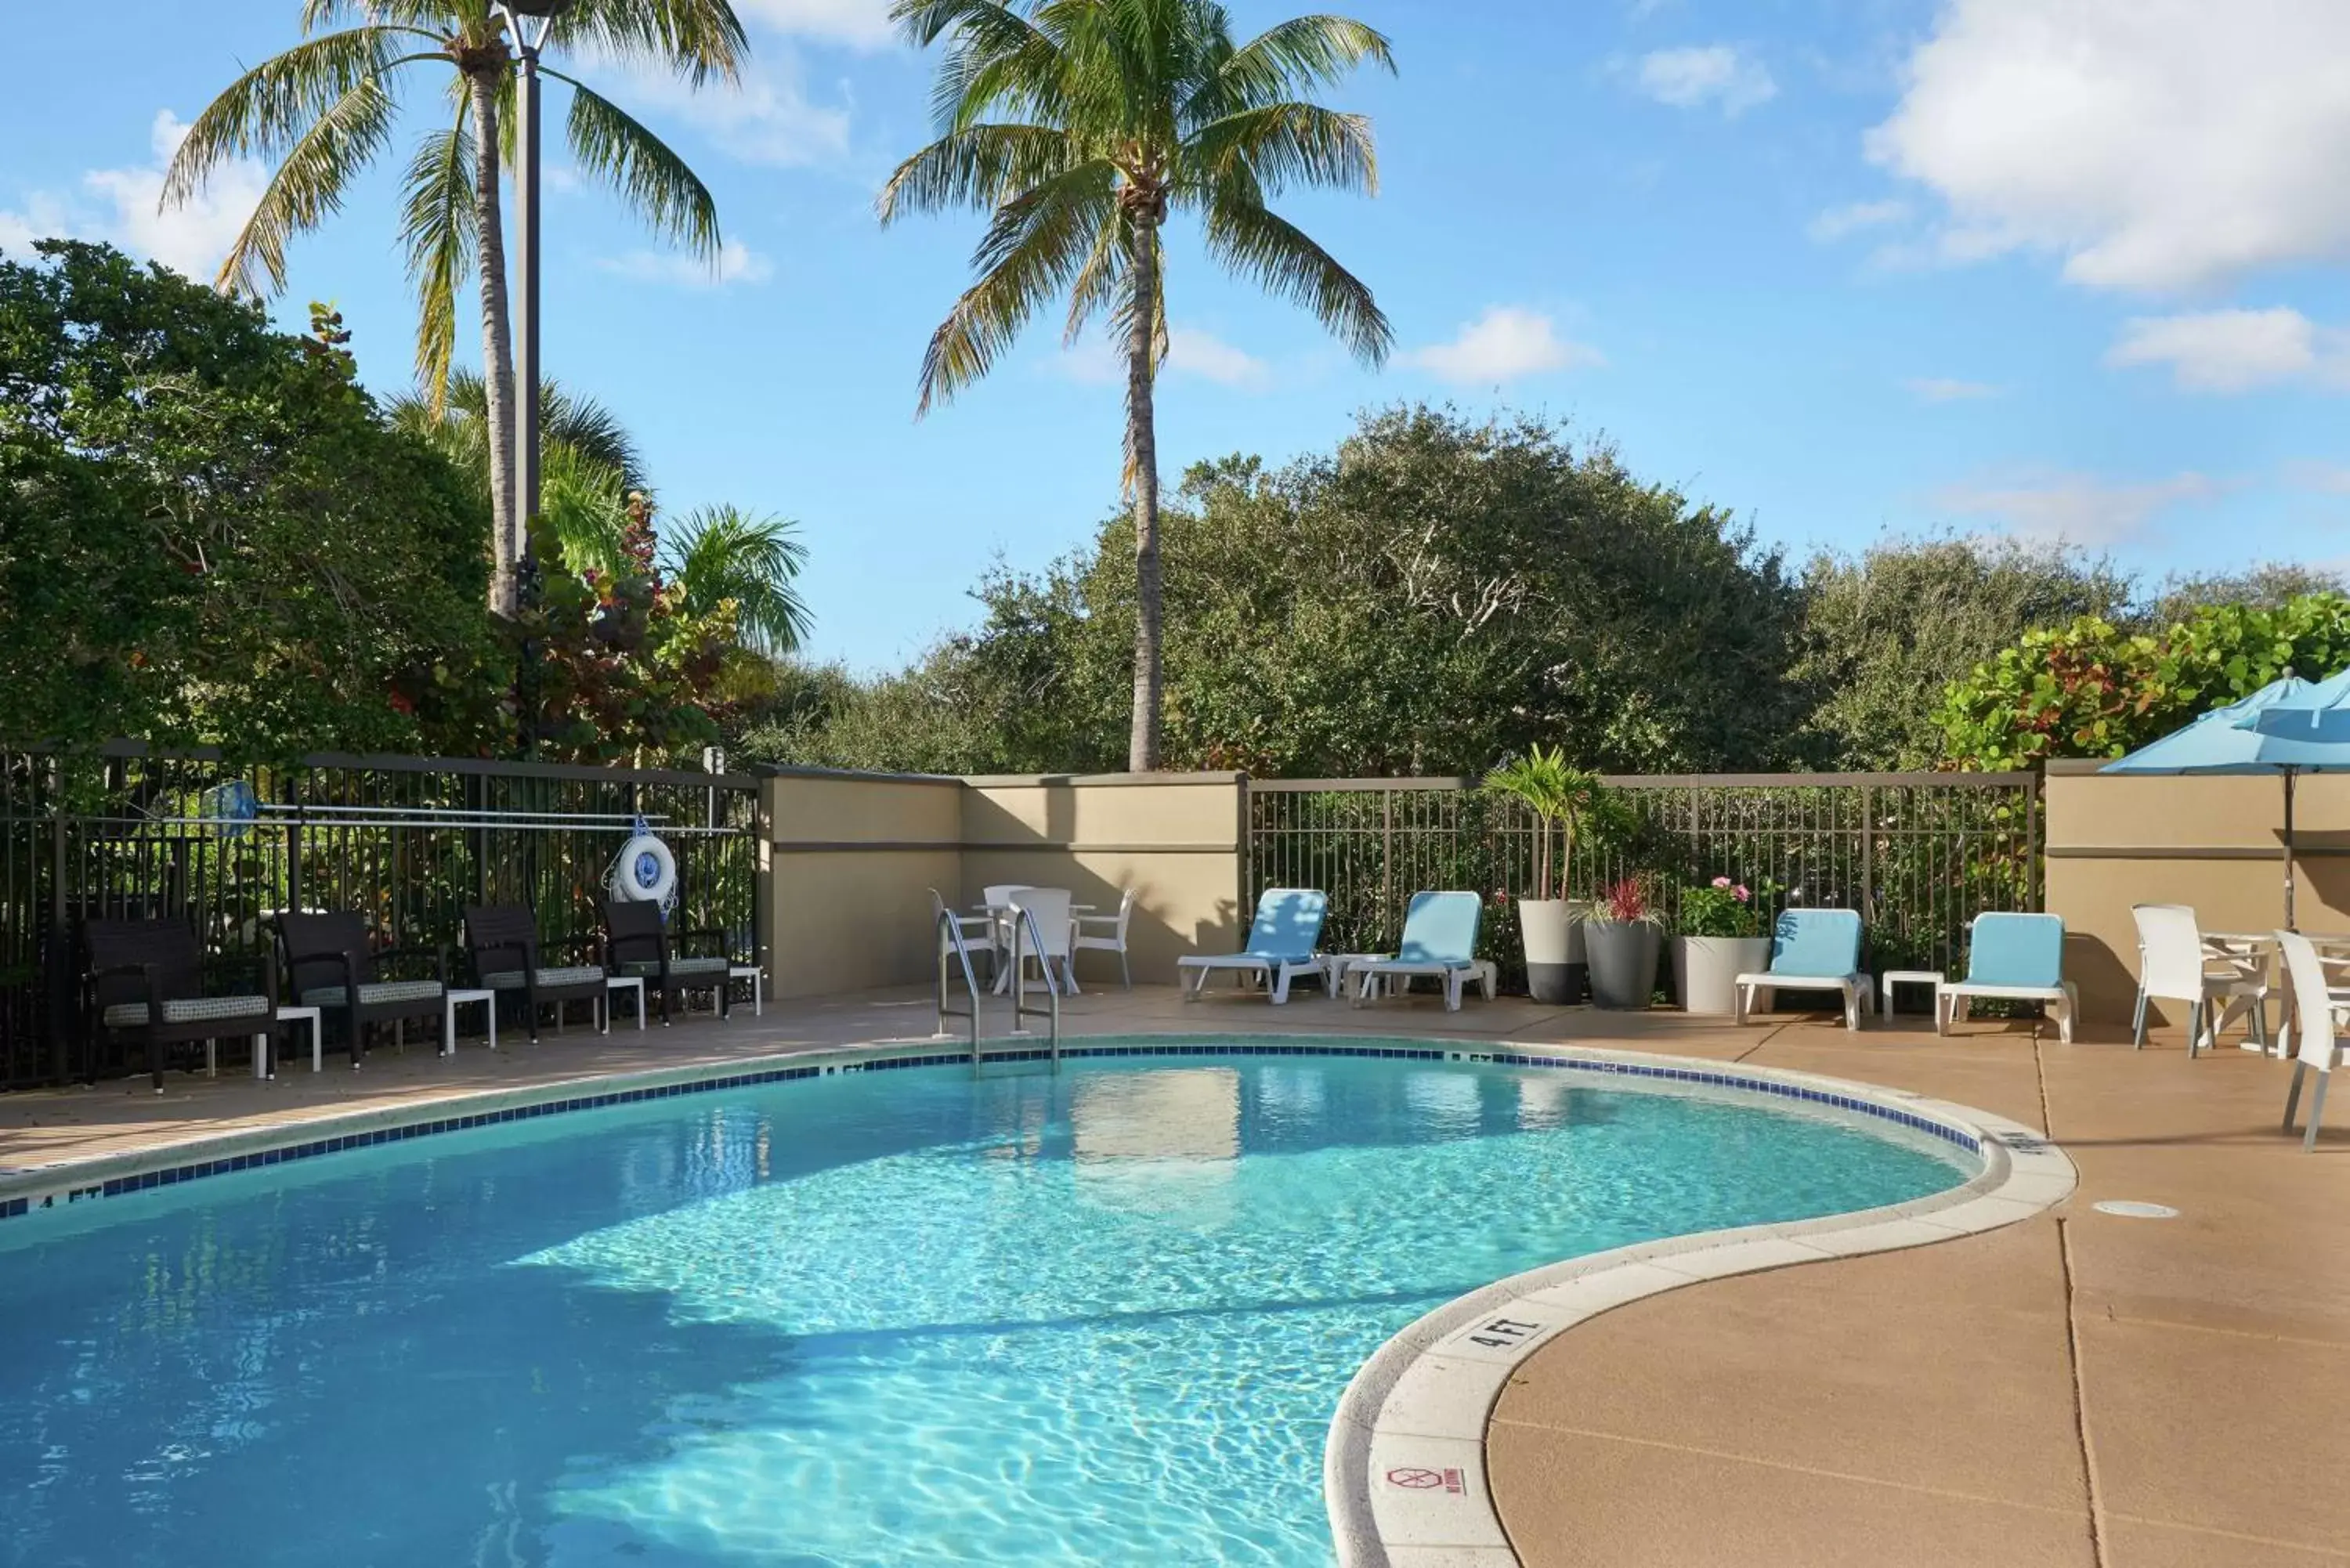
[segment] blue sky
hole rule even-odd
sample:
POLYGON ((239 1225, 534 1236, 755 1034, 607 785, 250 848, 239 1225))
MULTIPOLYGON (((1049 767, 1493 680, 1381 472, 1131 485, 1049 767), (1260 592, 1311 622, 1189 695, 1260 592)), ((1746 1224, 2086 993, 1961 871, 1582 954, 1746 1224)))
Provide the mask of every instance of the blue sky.
MULTIPOLYGON (((1357 367, 1305 316, 1217 275, 1180 235, 1169 281, 1177 348, 1159 394, 1164 472, 1238 450, 1278 460, 1331 445, 1362 407, 1414 397, 1544 412, 1615 442, 1634 470, 1731 510, 1794 554, 1942 530, 2067 536, 2154 576, 2271 559, 2350 560, 2350 100, 2328 72, 2350 53, 2350 8, 2324 0, 1356 0, 1350 11, 1392 36, 1401 73, 1352 83, 1338 100, 1374 118, 1384 183, 1376 201, 1306 195, 1284 206, 1370 284, 1396 327, 1399 353, 1382 371, 1357 367)), ((975 216, 877 227, 871 197, 892 163, 927 140, 928 61, 890 40, 884 0, 735 0, 754 37, 754 67, 740 94, 604 77, 697 166, 717 194, 730 249, 716 273, 655 248, 610 201, 558 169, 546 218, 548 369, 612 406, 642 438, 666 509, 725 499, 802 520, 819 656, 889 667, 972 617, 966 589, 993 557, 1035 568, 1082 541, 1118 501, 1122 395, 1098 347, 1066 353, 1044 320, 984 385, 917 422, 915 379, 925 339, 965 281, 975 216)), ((156 214, 161 154, 235 71, 296 37, 296 0, 115 0, 105 5, 23 7, 9 24, 20 68, 0 107, 0 250, 56 231, 101 237, 207 274, 251 206, 264 171, 233 169, 192 209, 156 214)), ((365 379, 386 392, 409 383, 414 314, 399 263, 390 179, 376 177, 322 233, 296 243, 282 318, 331 298, 349 318, 365 379)), ((1231 0, 1243 32, 1297 8, 1231 0)), ((438 89, 411 95, 409 127, 440 122, 438 89)))

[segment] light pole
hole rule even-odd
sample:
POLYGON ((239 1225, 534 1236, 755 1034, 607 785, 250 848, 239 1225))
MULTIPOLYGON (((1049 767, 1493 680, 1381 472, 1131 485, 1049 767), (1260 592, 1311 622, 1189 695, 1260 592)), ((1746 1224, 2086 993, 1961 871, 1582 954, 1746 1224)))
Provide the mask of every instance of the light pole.
POLYGON ((540 340, 541 87, 538 67, 540 54, 555 19, 570 8, 574 0, 502 0, 519 58, 516 139, 517 255, 521 296, 516 331, 517 388, 514 420, 518 478, 516 508, 524 533, 520 555, 529 557, 528 526, 539 513, 541 498, 540 424, 540 340), (525 24, 525 16, 537 22, 535 36, 525 24))

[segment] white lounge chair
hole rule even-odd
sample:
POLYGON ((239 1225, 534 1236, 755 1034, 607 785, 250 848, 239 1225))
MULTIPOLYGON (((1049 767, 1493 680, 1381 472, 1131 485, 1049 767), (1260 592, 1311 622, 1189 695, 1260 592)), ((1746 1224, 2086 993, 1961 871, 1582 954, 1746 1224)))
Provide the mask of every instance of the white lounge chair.
POLYGON ((1361 960, 1348 966, 1347 975, 1355 982, 1354 1005, 1360 1006, 1390 981, 1432 977, 1441 982, 1447 1011, 1459 1012, 1464 982, 1475 979, 1489 1002, 1495 997, 1497 975, 1492 962, 1477 959, 1474 950, 1482 919, 1482 900, 1476 893, 1464 891, 1424 891, 1414 894, 1408 906, 1403 930, 1395 957, 1361 960))
POLYGON ((1994 912, 1978 915, 1970 925, 1968 976, 1963 981, 1941 984, 1937 992, 1937 1033, 1947 1034, 1951 1023, 1964 1020, 1970 999, 2035 1001, 2048 1004, 2054 1013, 2062 1043, 2072 1044, 2078 1006, 2077 987, 2062 977, 2064 921, 2054 914, 1994 912))
POLYGON ((1848 1030, 1858 1032, 1861 1012, 1876 1011, 1875 981, 1860 969, 1861 919, 1853 909, 1811 908, 1784 909, 1774 922, 1771 961, 1767 971, 1738 974, 1734 979, 1733 1023, 1743 1025, 1760 995, 1767 1002, 1780 990, 1834 991, 1840 996, 1848 1030))
POLYGON ((1008 956, 1016 954, 1022 963, 1035 961, 1045 984, 1070 997, 1079 993, 1071 961, 1074 927, 1070 908, 1072 896, 1067 889, 1028 887, 1010 892, 1010 912, 1004 923, 1007 958, 1006 984, 1012 980, 1008 956), (1028 931, 1015 925, 1024 914, 1033 929, 1035 947, 1030 948, 1028 931), (1054 976, 1056 965, 1060 975, 1057 983, 1054 976))
POLYGON ((1293 979, 1324 974, 1317 946, 1326 910, 1326 896, 1319 890, 1268 888, 1261 896, 1244 950, 1234 954, 1187 956, 1178 959, 1179 981, 1184 1002, 1199 1001, 1210 975, 1220 971, 1263 978, 1273 1004, 1285 1004, 1293 979))
POLYGON ((1136 891, 1129 888, 1122 892, 1118 913, 1114 916, 1081 915, 1075 918, 1074 951, 1099 950, 1115 952, 1119 958, 1123 982, 1127 990, 1132 990, 1128 945, 1128 928, 1137 899, 1136 891))
POLYGON ((2144 1047, 2149 1004, 2157 1000, 2187 1003, 2189 1054, 2192 1058, 2207 1039, 2214 1045, 2228 1002, 2249 1003, 2254 1040, 2265 1046, 2265 1012, 2269 991, 2263 958, 2257 976, 2241 970, 2225 974, 2212 972, 2194 909, 2176 905, 2140 905, 2132 907, 2139 940, 2140 975, 2133 1024, 2134 1048, 2144 1047), (2222 1005, 2218 1014, 2212 1010, 2215 1001, 2222 1005))
POLYGON ((2331 986, 2316 950, 2306 938, 2295 932, 2281 931, 2279 937, 2297 1019, 2297 1050, 2283 1116, 2283 1129, 2291 1133, 2305 1075, 2314 1068, 2317 1075, 2309 1106, 2309 1119, 2303 1147, 2314 1153, 2331 1074, 2344 1050, 2335 1023, 2349 1006, 2331 986))

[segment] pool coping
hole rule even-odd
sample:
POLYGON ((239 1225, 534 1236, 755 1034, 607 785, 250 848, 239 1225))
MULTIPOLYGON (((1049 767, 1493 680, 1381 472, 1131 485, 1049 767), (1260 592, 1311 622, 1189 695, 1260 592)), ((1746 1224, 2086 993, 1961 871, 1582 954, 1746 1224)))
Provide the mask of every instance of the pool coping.
POLYGON ((1565 1333, 1621 1305, 1709 1280, 1934 1244, 2031 1220, 2065 1200, 2078 1185, 2074 1161, 2037 1128, 1975 1107, 1866 1083, 1805 1073, 1599 1047, 1512 1045, 1464 1054, 1471 1060, 1683 1082, 1798 1099, 1902 1122, 1965 1147, 1970 1139, 1983 1168, 1967 1182, 1924 1199, 1816 1219, 1703 1231, 1583 1256, 1517 1273, 1437 1307, 1388 1339, 1359 1368, 1339 1400, 1325 1446, 1325 1493, 1339 1568, 1521 1568, 1489 1487, 1484 1446, 1492 1409, 1518 1366, 1565 1333))

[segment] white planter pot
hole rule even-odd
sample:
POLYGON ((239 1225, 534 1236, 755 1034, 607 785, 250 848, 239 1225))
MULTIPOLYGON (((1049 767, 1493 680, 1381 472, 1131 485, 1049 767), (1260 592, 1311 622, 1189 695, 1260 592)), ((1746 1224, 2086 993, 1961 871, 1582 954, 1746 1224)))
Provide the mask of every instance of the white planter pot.
POLYGON ((1737 974, 1764 971, 1769 967, 1772 945, 1768 937, 1746 938, 1679 937, 1672 941, 1672 958, 1676 993, 1685 1010, 1693 1014, 1728 1016, 1734 1012, 1734 978, 1737 974))
POLYGON ((1538 1002, 1555 1005, 1579 1001, 1586 976, 1583 928, 1587 901, 1519 899, 1517 907, 1530 995, 1538 1002))

